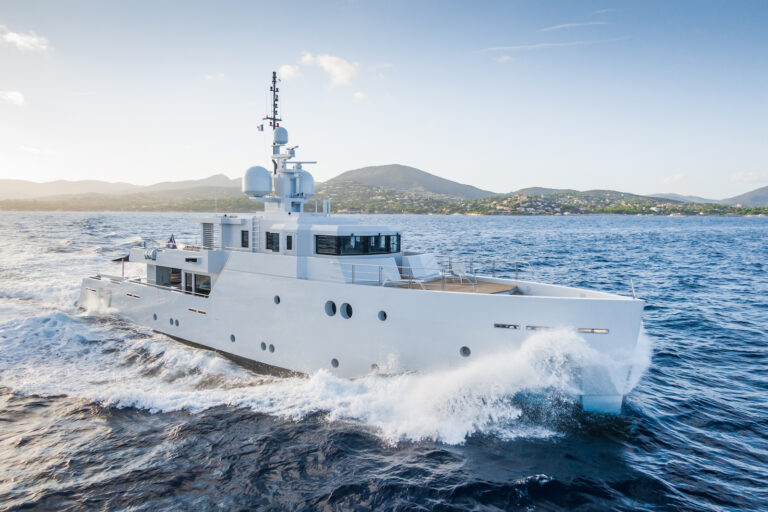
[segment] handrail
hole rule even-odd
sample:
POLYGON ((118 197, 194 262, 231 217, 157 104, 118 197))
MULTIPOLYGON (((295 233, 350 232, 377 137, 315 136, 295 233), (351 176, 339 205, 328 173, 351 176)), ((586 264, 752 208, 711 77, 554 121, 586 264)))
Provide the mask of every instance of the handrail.
POLYGON ((120 277, 101 274, 96 275, 89 278, 101 280, 103 278, 107 279, 116 284, 119 284, 123 282, 127 282, 171 291, 178 292, 201 297, 208 298, 209 295, 174 287, 150 283, 143 281, 141 277, 131 278, 118 278, 120 277))
MULTIPOLYGON (((470 258, 466 267, 462 259, 451 256, 436 256, 443 261, 440 267, 418 267, 402 265, 382 265, 369 263, 349 262, 333 260, 328 263, 341 266, 343 272, 348 274, 351 283, 375 283, 379 286, 385 286, 395 283, 419 284, 423 287, 423 283, 441 280, 441 287, 445 288, 446 282, 452 281, 450 286, 465 286, 477 288, 477 277, 486 274, 480 273, 474 258, 470 258), (385 273, 390 275, 396 272, 398 279, 385 276, 385 273), (418 274, 425 277, 416 277, 418 274)), ((514 266, 515 279, 518 279, 521 268, 530 272, 535 278, 536 274, 531 263, 523 260, 513 260, 500 267, 495 259, 490 259, 490 275, 495 278, 498 272, 514 266)))
POLYGON ((181 288, 177 288, 163 285, 159 285, 142 281, 141 282, 141 278, 132 280, 128 280, 129 282, 142 285, 171 291, 178 292, 201 297, 207 298, 210 296, 207 294, 202 294, 197 292, 186 290, 181 288))
POLYGON ((349 269, 350 283, 375 283, 379 286, 386 286, 394 284, 406 284, 411 285, 416 284, 423 288, 423 283, 441 280, 441 288, 445 289, 446 284, 471 287, 477 290, 477 281, 475 277, 465 273, 459 273, 447 268, 403 266, 399 265, 381 265, 330 260, 328 264, 339 265, 342 269, 342 273, 345 272, 345 265, 349 269), (397 279, 393 279, 385 275, 386 270, 388 274, 396 272, 397 279), (458 283, 454 282, 448 283, 452 279, 457 279, 458 283), (425 277, 417 277, 417 274, 425 277))

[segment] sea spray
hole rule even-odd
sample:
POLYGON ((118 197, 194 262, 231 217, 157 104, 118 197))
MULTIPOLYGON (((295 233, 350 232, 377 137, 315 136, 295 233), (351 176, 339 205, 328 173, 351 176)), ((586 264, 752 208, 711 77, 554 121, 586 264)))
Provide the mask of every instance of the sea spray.
POLYGON ((474 433, 493 434, 506 438, 553 435, 549 425, 532 425, 524 416, 517 395, 534 393, 544 398, 542 407, 561 407, 561 402, 547 398, 554 389, 558 397, 579 395, 578 367, 586 363, 612 366, 616 363, 590 349, 582 337, 569 330, 540 331, 527 339, 520 348, 477 358, 460 367, 429 372, 389 375, 375 374, 355 379, 343 379, 321 370, 306 378, 280 378, 257 375, 212 352, 187 347, 144 329, 101 317, 73 317, 57 312, 1 325, 0 384, 25 394, 64 394, 102 404, 107 407, 134 407, 156 412, 185 410, 195 412, 221 405, 240 407, 297 421, 314 412, 325 412, 330 421, 353 421, 372 428, 387 442, 429 439, 456 445, 474 433))

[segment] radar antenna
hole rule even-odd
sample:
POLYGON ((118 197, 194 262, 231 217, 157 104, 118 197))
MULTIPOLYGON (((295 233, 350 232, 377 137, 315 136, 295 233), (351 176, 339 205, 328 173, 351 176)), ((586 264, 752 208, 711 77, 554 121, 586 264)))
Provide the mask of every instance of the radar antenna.
MULTIPOLYGON (((272 76, 272 85, 269 90, 272 94, 272 113, 263 118, 263 120, 268 120, 273 132, 279 127, 279 122, 283 120, 278 116, 278 104, 279 98, 278 94, 279 90, 277 86, 278 80, 276 71, 273 71, 272 76)), ((274 166, 273 173, 277 175, 278 165, 277 160, 273 159, 272 161, 274 166)))
POLYGON ((271 116, 267 116, 262 119, 264 120, 268 120, 270 125, 274 131, 279 126, 279 122, 282 121, 278 116, 278 94, 279 90, 276 83, 280 80, 277 77, 277 73, 273 70, 272 77, 272 86, 270 87, 270 91, 272 94, 272 112, 271 116))

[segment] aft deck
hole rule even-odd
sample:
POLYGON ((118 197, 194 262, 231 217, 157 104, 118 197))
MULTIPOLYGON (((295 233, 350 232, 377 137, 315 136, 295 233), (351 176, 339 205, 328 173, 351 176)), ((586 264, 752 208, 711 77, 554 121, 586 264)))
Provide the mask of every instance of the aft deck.
POLYGON ((490 294, 500 294, 523 295, 517 286, 504 283, 489 282, 483 281, 470 281, 466 279, 450 278, 452 279, 439 279, 431 281, 425 281, 411 280, 407 282, 395 284, 391 284, 388 286, 399 288, 439 291, 490 294))

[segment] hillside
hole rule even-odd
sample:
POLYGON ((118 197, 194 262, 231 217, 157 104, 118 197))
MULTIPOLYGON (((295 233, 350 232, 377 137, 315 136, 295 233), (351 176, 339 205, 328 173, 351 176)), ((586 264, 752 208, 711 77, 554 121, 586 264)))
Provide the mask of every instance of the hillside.
POLYGON ((768 185, 749 192, 733 197, 722 200, 720 203, 730 205, 740 204, 745 207, 751 207, 768 206, 768 185))
POLYGON ((684 195, 672 193, 662 193, 658 194, 652 194, 651 197, 674 200, 683 202, 698 203, 704 204, 709 203, 720 203, 721 201, 699 197, 699 196, 684 195))
POLYGON ((85 194, 89 193, 106 194, 120 194, 127 193, 141 189, 141 186, 118 182, 106 182, 95 180, 69 181, 65 180, 58 180, 50 182, 40 183, 22 180, 8 179, 0 179, 0 199, 23 199, 71 194, 85 194))
POLYGON ((482 190, 470 185, 454 182, 412 167, 396 164, 391 165, 371 166, 345 172, 327 182, 329 184, 337 184, 343 182, 354 182, 373 187, 401 192, 406 192, 429 196, 462 199, 479 199, 490 196, 495 195, 493 192, 482 190))
MULTIPOLYGON (((639 195, 609 190, 593 190, 583 191, 537 187, 525 188, 509 194, 495 194, 438 177, 411 167, 393 165, 370 167, 346 172, 331 180, 316 185, 316 195, 307 203, 306 210, 313 211, 316 204, 327 198, 332 200, 334 212, 509 215, 608 214, 679 215, 768 215, 768 187, 719 202, 704 203, 639 195)), ((0 210, 89 211, 253 211, 262 209, 262 205, 251 201, 240 192, 240 178, 233 179, 219 174, 204 179, 161 183, 145 186, 99 182, 54 182, 41 184, 14 180, 1 180, 6 183, 14 181, 15 192, 46 194, 35 198, 0 199, 0 210), (57 186, 59 195, 51 195, 52 188, 57 186), (61 193, 73 190, 74 185, 76 193, 61 193)), ((11 192, 4 190, 6 197, 11 192)))

